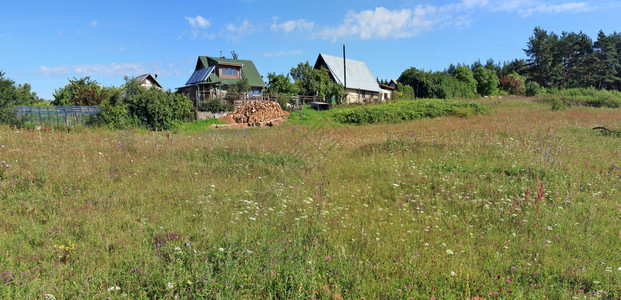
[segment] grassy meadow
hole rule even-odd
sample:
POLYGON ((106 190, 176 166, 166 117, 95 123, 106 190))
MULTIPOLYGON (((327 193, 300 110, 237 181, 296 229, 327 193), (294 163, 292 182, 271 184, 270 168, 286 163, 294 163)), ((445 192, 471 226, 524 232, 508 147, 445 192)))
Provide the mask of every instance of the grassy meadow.
POLYGON ((153 298, 216 299, 494 299, 584 299, 620 299, 621 288, 621 138, 603 135, 591 127, 621 128, 621 109, 575 107, 554 111, 548 105, 528 99, 482 99, 491 108, 487 115, 427 118, 397 124, 339 125, 317 113, 310 119, 292 115, 292 121, 274 128, 229 130, 187 128, 176 133, 92 129, 60 130, 17 130, 3 126, 0 130, 0 299, 153 298))

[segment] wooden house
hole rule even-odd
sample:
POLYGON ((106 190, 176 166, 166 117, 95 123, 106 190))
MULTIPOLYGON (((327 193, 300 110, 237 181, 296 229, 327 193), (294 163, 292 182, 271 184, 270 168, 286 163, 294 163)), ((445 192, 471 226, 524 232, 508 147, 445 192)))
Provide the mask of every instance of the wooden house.
POLYGON ((203 56, 199 56, 196 65, 195 70, 183 87, 178 88, 178 91, 188 96, 194 103, 197 108, 203 100, 205 101, 211 98, 218 98, 222 99, 226 95, 228 88, 236 83, 243 78, 247 79, 250 89, 248 92, 249 99, 260 95, 265 85, 263 80, 253 62, 249 60, 243 60, 203 56))
POLYGON ((365 62, 346 58, 345 65, 343 59, 344 58, 320 53, 314 66, 315 69, 325 68, 329 70, 331 77, 333 81, 342 85, 346 88, 347 95, 344 104, 355 103, 376 102, 381 100, 381 90, 375 78, 370 71, 365 62))
POLYGON ((162 90, 164 89, 162 85, 157 81, 157 74, 154 76, 150 74, 144 74, 135 78, 134 80, 140 84, 140 86, 147 88, 156 88, 162 90))

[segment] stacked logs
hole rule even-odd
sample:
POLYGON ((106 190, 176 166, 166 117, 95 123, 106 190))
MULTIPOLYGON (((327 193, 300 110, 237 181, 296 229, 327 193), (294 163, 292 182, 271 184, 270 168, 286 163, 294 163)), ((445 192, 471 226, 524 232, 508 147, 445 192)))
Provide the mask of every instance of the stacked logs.
POLYGON ((251 126, 283 117, 285 116, 285 111, 283 111, 278 103, 270 101, 264 101, 252 100, 254 101, 249 101, 234 110, 230 115, 234 119, 236 123, 246 123, 251 126))

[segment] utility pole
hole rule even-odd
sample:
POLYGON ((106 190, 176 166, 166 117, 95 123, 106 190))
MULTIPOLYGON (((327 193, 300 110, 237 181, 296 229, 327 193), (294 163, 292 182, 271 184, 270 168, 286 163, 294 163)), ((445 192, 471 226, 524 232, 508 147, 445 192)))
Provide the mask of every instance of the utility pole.
POLYGON ((345 46, 343 43, 343 53, 344 75, 344 86, 345 92, 347 89, 346 72, 346 57, 345 50, 345 46))

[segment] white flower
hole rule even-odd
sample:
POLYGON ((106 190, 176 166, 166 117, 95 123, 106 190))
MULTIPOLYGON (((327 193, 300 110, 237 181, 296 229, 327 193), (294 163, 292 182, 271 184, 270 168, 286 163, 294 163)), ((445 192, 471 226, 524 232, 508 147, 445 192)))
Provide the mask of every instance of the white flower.
POLYGON ((451 271, 450 275, 452 276, 456 276, 457 274, 453 271, 451 271))
POLYGON ((167 289, 173 289, 174 288, 174 284, 172 282, 168 282, 167 285, 167 289))
POLYGON ((48 294, 50 293, 46 294, 45 295, 45 299, 48 300, 56 300, 56 297, 52 294, 48 294))
POLYGON ((223 252, 225 249, 221 247, 222 248, 217 249, 221 252, 223 252))
POLYGON ((114 287, 109 287, 108 289, 108 293, 109 292, 117 290, 120 290, 121 288, 117 286, 112 286, 114 287))
POLYGON ((452 250, 448 249, 447 248, 446 253, 449 255, 453 255, 454 253, 452 250))
POLYGON ((174 250, 174 254, 178 255, 182 253, 182 249, 179 247, 175 247, 174 250))

